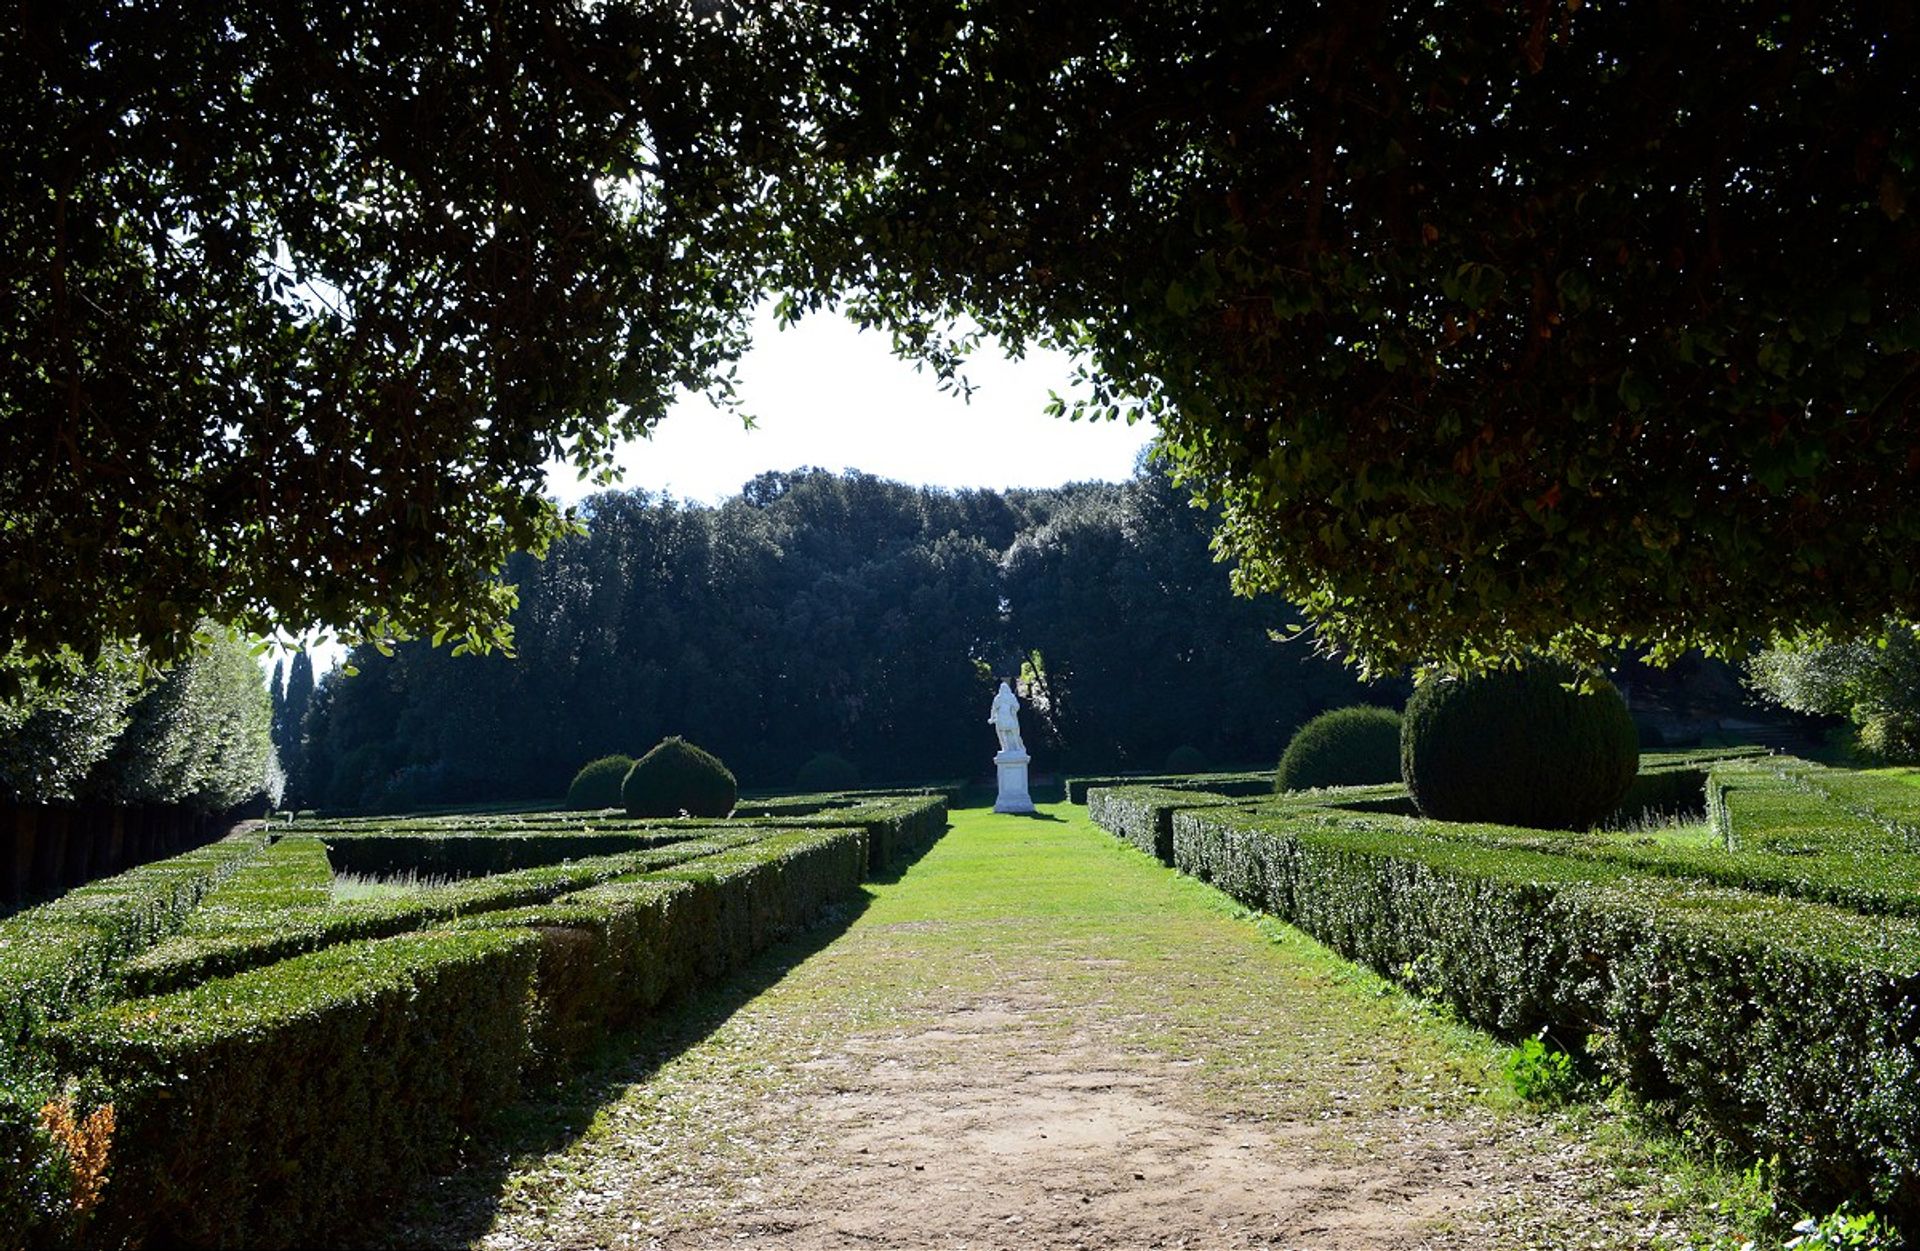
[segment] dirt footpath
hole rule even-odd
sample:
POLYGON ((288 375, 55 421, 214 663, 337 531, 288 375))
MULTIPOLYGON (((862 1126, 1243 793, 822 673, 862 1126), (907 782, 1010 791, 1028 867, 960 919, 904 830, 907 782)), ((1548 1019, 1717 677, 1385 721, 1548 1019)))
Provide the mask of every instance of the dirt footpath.
POLYGON ((1491 1117, 1420 1118, 1400 1114, 1356 1124, 1240 1118, 1210 1106, 1184 1067, 1160 1057, 1127 1054, 1085 1032, 1058 1036, 1037 1025, 1050 1006, 1039 1000, 1006 999, 958 1005, 919 1035, 850 1040, 845 1054, 812 1062, 821 1084, 774 1113, 814 1125, 817 1149, 794 1163, 788 1192, 697 1237, 663 1240, 662 1246, 780 1245, 797 1248, 1130 1247, 1392 1247, 1430 1245, 1449 1218, 1470 1217, 1486 1206, 1487 1173, 1507 1167, 1491 1117))
POLYGON ((766 963, 742 985, 692 1004, 542 1108, 500 1161, 447 1180, 396 1236, 400 1245, 473 1245, 503 1251, 538 1247, 875 1249, 1091 1248, 1511 1248, 1684 1246, 1679 1223, 1653 1181, 1632 1189, 1577 1136, 1497 1095, 1499 1051, 1426 1013, 1303 940, 1236 915, 1212 893, 1070 821, 1040 828, 1001 818, 963 824, 897 884, 880 886, 859 914, 766 963))

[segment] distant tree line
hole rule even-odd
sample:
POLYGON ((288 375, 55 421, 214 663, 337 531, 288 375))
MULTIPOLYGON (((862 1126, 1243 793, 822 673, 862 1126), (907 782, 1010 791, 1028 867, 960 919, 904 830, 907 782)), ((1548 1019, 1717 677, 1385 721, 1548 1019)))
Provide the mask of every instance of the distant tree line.
POLYGON ((271 705, 248 641, 204 623, 196 648, 161 670, 134 648, 110 646, 89 660, 69 651, 54 664, 25 668, 16 657, 0 658, 0 669, 13 665, 11 694, 0 701, 0 912, 223 835, 237 816, 262 813, 281 798, 282 776, 270 736, 271 705))
POLYGON ((86 664, 70 656, 60 672, 42 671, 37 679, 22 684, 18 697, 0 701, 0 806, 90 803, 124 806, 178 805, 209 812, 232 809, 265 794, 277 800, 281 781, 270 733, 271 707, 248 643, 206 623, 198 649, 157 674, 141 664, 139 654, 128 648, 109 648, 86 664))
POLYGON ((866 782, 970 776, 985 771, 994 743, 984 721, 994 681, 1021 678, 1028 738, 1044 770, 1160 769, 1183 746, 1218 764, 1271 764, 1294 726, 1324 708, 1362 701, 1396 703, 1405 693, 1392 682, 1363 687, 1342 664, 1275 636, 1295 619, 1277 599, 1236 599, 1207 546, 1212 522, 1157 472, 1143 471, 1130 482, 1005 491, 918 489, 857 473, 764 473, 716 508, 636 491, 601 493, 586 504, 587 533, 556 543, 543 561, 516 556, 505 574, 520 596, 513 618, 517 655, 456 655, 415 641, 384 653, 362 646, 314 687, 299 658, 276 708, 295 801, 344 808, 559 796, 580 764, 610 751, 638 752, 675 733, 718 753, 748 786, 787 786, 815 753, 834 752, 855 764, 866 782))

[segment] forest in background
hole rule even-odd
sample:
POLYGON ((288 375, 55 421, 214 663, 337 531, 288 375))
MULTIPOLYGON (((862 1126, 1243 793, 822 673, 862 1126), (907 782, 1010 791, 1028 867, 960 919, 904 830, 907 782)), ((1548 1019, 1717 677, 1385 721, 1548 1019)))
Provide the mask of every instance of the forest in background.
POLYGON ((1026 735, 1042 771, 1161 769, 1174 748, 1193 747, 1214 765, 1271 765, 1294 727, 1320 710, 1355 702, 1400 703, 1404 682, 1360 683, 1349 668, 1272 633, 1297 620, 1278 599, 1236 599, 1208 547, 1212 518, 1148 467, 1130 481, 1034 490, 941 490, 818 470, 763 474, 716 507, 631 490, 599 494, 584 505, 587 534, 557 542, 544 560, 516 556, 506 574, 520 591, 513 621, 517 655, 460 656, 413 641, 386 655, 365 646, 317 683, 295 671, 275 719, 295 801, 350 809, 559 796, 579 765, 606 752, 640 753, 668 734, 681 734, 721 755, 748 786, 783 787, 815 752, 836 752, 872 783, 985 774, 995 744, 984 719, 995 681, 1021 675, 1026 735))

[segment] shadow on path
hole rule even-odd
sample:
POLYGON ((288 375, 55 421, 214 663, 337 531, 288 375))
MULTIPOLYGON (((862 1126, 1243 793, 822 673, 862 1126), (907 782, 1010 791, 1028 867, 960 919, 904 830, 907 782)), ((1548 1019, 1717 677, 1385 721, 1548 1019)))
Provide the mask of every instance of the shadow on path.
MULTIPOLYGON (((491 1229, 507 1180, 526 1159, 564 1149, 586 1133, 599 1111, 725 1024, 740 1009, 845 933, 872 903, 872 893, 863 889, 836 901, 816 925, 765 950, 724 980, 664 1005, 642 1024, 612 1035, 587 1056, 574 1076, 532 1091, 498 1115, 491 1127, 469 1144, 465 1167, 427 1182, 397 1208, 390 1223, 345 1246, 384 1247, 467 1246, 491 1229)), ((867 885, 896 883, 939 839, 934 839, 897 857, 884 873, 870 876, 867 885)))

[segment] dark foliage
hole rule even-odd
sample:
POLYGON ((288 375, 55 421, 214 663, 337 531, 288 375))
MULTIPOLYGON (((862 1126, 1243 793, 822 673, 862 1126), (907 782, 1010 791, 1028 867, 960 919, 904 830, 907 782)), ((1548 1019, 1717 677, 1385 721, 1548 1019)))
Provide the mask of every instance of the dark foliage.
POLYGON ((1334 786, 1366 785, 1398 780, 1401 776, 1401 718, 1394 710, 1375 706, 1361 705, 1325 712, 1300 728, 1289 742, 1278 763, 1274 788, 1284 791, 1334 786))
POLYGON ((1771 627, 1877 627, 1881 610, 1920 618, 1920 511, 1911 507, 1920 464, 1920 82, 1920 24, 1911 5, 1556 4, 1300 5, 990 5, 897 2, 862 8, 866 36, 819 71, 848 97, 848 142, 885 151, 888 174, 858 188, 845 234, 848 272, 876 319, 926 326, 957 306, 1000 333, 1066 337, 1095 360, 1084 412, 1110 415, 1145 397, 1190 484, 1222 508, 1222 541, 1246 586, 1284 594, 1337 643, 1383 662, 1472 661, 1552 641, 1575 658, 1599 663, 1621 644, 1744 646, 1771 627))
POLYGON ((591 810, 618 807, 622 802, 622 786, 634 763, 632 757, 617 753, 598 758, 583 766, 570 784, 566 798, 566 807, 578 810, 591 810))
POLYGON ((664 740, 634 762, 623 783, 620 795, 629 817, 670 817, 684 815, 699 817, 723 817, 732 812, 738 801, 738 786, 734 775, 716 756, 676 735, 664 740))
POLYGON ((1588 691, 1569 689, 1582 675, 1560 664, 1538 663, 1519 670, 1498 671, 1465 678, 1436 677, 1417 688, 1406 709, 1402 729, 1401 763, 1408 790, 1424 815, 1447 821, 1478 821, 1551 829, 1585 829, 1615 811, 1636 777, 1639 737, 1619 692, 1602 677, 1590 676, 1588 691))
POLYGON ((419 643, 353 653, 357 674, 329 673, 315 697, 293 774, 305 780, 302 803, 346 810, 560 795, 582 761, 678 733, 715 751, 748 786, 785 788, 824 743, 874 785, 983 774, 995 742, 983 719, 994 687, 982 674, 1037 661, 1022 725, 1041 768, 1103 773, 1162 767, 1170 750, 1187 743, 1218 763, 1257 761, 1308 715, 1393 686, 1362 687, 1339 663, 1268 636, 1290 619, 1276 604, 1236 599, 1207 549, 1208 521, 1160 476, 1042 491, 944 491, 913 488, 863 475, 808 471, 763 475, 716 508, 629 492, 600 494, 586 503, 588 533, 556 544, 544 561, 517 558, 506 571, 520 593, 513 619, 519 656, 454 656, 419 643))
POLYGON ((1195 774, 1207 771, 1211 766, 1206 754, 1189 744, 1181 744, 1168 753, 1165 763, 1165 771, 1170 774, 1181 775, 1195 774))
POLYGON ((860 777, 857 767, 840 755, 832 752, 820 752, 809 758, 795 774, 794 782, 797 789, 804 792, 817 793, 848 790, 859 785, 860 777))
POLYGON ((129 3, 15 5, 0 45, 0 265, 16 312, 0 336, 0 632, 35 657, 137 636, 163 654, 181 647, 201 615, 253 625, 444 628, 478 643, 497 638, 509 603, 492 573, 511 551, 539 549, 564 530, 541 486, 549 459, 602 469, 616 438, 648 429, 680 386, 721 390, 750 307, 771 288, 791 315, 840 300, 942 370, 956 362, 940 328, 964 315, 1012 343, 1068 342, 1091 362, 1085 411, 1110 418, 1138 404, 1157 417, 1187 481, 1214 502, 1244 585, 1284 593, 1338 643, 1378 661, 1481 659, 1545 643, 1587 659, 1622 644, 1736 644, 1775 628, 1863 628, 1920 613, 1920 458, 1920 231, 1916 21, 1910 4, 1324 5, 1017 4, 922 0, 786 8, 649 1, 608 5, 129 3))

